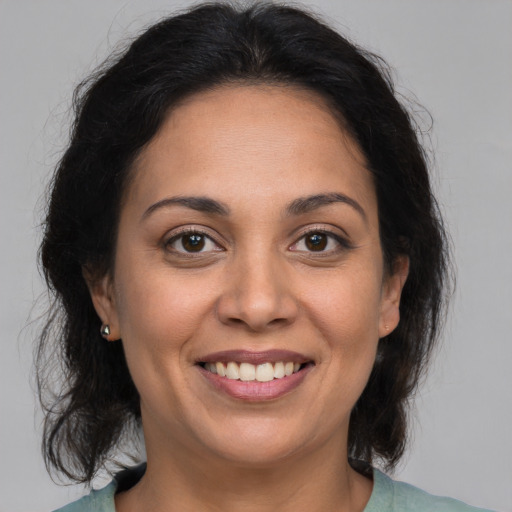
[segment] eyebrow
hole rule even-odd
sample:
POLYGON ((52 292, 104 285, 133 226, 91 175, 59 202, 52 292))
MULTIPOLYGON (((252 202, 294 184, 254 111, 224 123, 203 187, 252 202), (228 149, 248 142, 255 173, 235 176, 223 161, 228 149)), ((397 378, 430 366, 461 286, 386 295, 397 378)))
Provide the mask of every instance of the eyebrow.
MULTIPOLYGON (((228 206, 221 202, 204 196, 175 196, 162 199, 149 207, 143 214, 141 220, 144 220, 156 211, 160 209, 176 205, 181 206, 205 213, 223 216, 228 216, 230 213, 228 206)), ((329 193, 325 194, 318 194, 295 199, 287 205, 285 210, 288 215, 300 215, 309 213, 319 208, 335 203, 341 203, 349 205, 361 215, 363 219, 367 222, 367 217, 365 211, 359 203, 350 197, 340 193, 329 193)))
POLYGON ((350 197, 340 193, 328 193, 326 194, 319 194, 296 199, 294 200, 287 206, 286 211, 289 215, 299 215, 311 212, 321 207, 335 203, 342 203, 350 206, 361 215, 365 222, 367 222, 367 216, 365 211, 359 203, 350 197))
POLYGON ((183 196, 176 196, 163 199, 153 204, 143 213, 141 220, 144 220, 156 211, 160 209, 175 205, 177 205, 192 209, 200 212, 225 216, 229 215, 230 211, 226 205, 220 202, 207 197, 183 196))

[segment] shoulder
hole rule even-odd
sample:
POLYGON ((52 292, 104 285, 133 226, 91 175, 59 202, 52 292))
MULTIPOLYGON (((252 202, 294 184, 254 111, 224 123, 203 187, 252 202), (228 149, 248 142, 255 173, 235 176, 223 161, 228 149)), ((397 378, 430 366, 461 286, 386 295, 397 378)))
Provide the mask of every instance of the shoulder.
POLYGON ((378 470, 374 469, 374 490, 364 512, 491 512, 464 504, 463 502, 451 498, 436 496, 430 494, 418 488, 403 482, 395 481, 390 478, 378 470))
POLYGON ((114 480, 105 487, 99 490, 93 490, 87 495, 76 501, 54 511, 55 512, 115 512, 114 496, 117 488, 117 482, 114 480))
POLYGON ((114 497, 116 493, 129 489, 137 483, 145 473, 146 467, 146 463, 142 463, 134 467, 126 468, 115 475, 113 480, 104 488, 97 490, 92 490, 89 494, 78 500, 54 511, 55 512, 115 512, 115 502, 114 497))

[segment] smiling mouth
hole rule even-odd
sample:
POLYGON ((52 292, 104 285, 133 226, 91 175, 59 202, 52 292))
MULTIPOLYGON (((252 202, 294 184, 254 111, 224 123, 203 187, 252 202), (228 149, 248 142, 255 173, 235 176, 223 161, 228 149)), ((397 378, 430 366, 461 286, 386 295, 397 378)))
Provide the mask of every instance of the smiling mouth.
POLYGON ((306 355, 293 351, 276 349, 262 351, 240 350, 228 350, 212 353, 202 356, 196 360, 196 366, 213 388, 236 399, 251 402, 272 401, 288 394, 300 386, 310 372, 316 365, 315 361, 306 355))
POLYGON ((229 380, 237 380, 245 382, 268 382, 279 379, 283 379, 301 371, 304 367, 314 364, 310 362, 306 363, 301 363, 290 361, 266 362, 259 364, 253 364, 246 362, 239 363, 235 361, 224 362, 219 361, 215 362, 204 362, 199 364, 207 371, 229 380))

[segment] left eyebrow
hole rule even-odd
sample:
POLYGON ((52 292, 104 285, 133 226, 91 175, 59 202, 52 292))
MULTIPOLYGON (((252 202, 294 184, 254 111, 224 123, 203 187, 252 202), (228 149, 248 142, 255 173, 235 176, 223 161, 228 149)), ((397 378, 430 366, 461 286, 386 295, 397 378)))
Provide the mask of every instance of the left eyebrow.
POLYGON ((163 208, 170 207, 175 205, 184 207, 205 213, 214 214, 224 216, 229 215, 229 209, 227 206, 220 202, 207 197, 185 196, 175 196, 166 198, 159 201, 150 206, 143 214, 141 220, 144 220, 156 211, 163 208))
POLYGON ((311 212, 324 206, 334 203, 342 203, 348 205, 358 212, 365 222, 368 222, 366 212, 358 202, 350 197, 340 193, 330 193, 326 194, 318 194, 296 199, 289 203, 286 209, 286 213, 289 215, 299 215, 311 212))

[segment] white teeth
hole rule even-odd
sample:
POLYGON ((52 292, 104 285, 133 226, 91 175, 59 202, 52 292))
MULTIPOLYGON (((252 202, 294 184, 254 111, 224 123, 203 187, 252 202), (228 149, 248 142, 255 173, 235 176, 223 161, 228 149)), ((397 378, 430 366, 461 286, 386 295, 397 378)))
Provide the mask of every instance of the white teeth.
POLYGON ((274 378, 280 379, 284 377, 285 376, 285 372, 284 363, 282 362, 276 362, 274 366, 274 378))
POLYGON ((223 377, 225 377, 226 376, 225 367, 223 363, 222 362, 218 362, 214 364, 216 368, 217 372, 217 374, 223 377))
POLYGON ((240 373, 238 364, 235 362, 230 362, 227 364, 226 371, 226 377, 229 379, 238 380, 240 377, 240 373))
POLYGON ((265 382, 270 381, 274 379, 274 369, 272 363, 264 363, 257 366, 256 371, 256 380, 260 382, 265 382))
POLYGON ((287 362, 277 362, 273 364, 269 362, 257 365, 258 366, 248 363, 243 363, 231 362, 225 363, 221 362, 211 363, 205 363, 204 368, 214 374, 233 380, 250 381, 267 382, 276 379, 280 379, 286 376, 289 376, 299 371, 301 367, 301 363, 287 362))
POLYGON ((256 369, 254 365, 247 363, 241 363, 240 366, 240 380, 245 381, 252 381, 256 379, 256 369))

